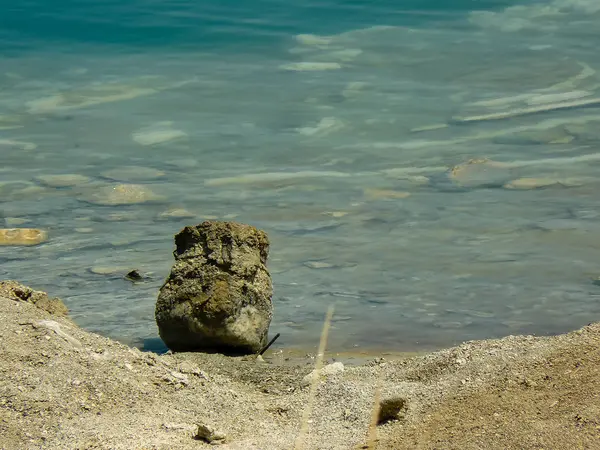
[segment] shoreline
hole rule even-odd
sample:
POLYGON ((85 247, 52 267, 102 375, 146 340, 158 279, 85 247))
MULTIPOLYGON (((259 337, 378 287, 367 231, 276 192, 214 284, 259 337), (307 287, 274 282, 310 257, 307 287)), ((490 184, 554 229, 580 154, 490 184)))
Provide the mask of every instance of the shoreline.
POLYGON ((331 359, 357 358, 361 354, 325 354, 325 367, 316 375, 312 359, 300 361, 293 357, 279 365, 277 349, 261 361, 253 357, 229 357, 217 354, 181 353, 159 355, 142 351, 79 328, 65 314, 49 313, 45 305, 0 296, 0 448, 76 449, 201 449, 210 440, 226 449, 289 450, 302 440, 304 449, 341 449, 477 449, 481 448, 530 449, 595 448, 600 437, 600 322, 562 335, 547 337, 517 336, 481 341, 470 341, 454 347, 417 355, 389 355, 341 364, 331 359))

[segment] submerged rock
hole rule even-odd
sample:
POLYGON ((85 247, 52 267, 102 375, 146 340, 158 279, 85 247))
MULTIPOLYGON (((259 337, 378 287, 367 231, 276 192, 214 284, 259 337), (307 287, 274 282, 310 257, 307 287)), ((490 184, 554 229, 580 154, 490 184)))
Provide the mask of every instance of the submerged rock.
POLYGON ((48 233, 43 230, 31 228, 8 228, 6 229, 0 229, 0 246, 31 246, 40 244, 48 240, 48 233))
POLYGON ((183 131, 172 128, 173 123, 170 121, 165 121, 161 122, 158 122, 150 126, 137 131, 132 134, 132 139, 137 143, 144 146, 151 146, 168 142, 186 137, 188 135, 183 131))
POLYGON ((80 174, 60 174, 58 175, 41 175, 35 178, 36 181, 43 185, 47 187, 57 188, 61 188, 77 186, 87 184, 92 180, 88 177, 80 174))
POLYGON ((321 71, 341 69, 342 67, 339 63, 335 62, 315 62, 306 61, 302 62, 299 62, 284 64, 280 66, 281 69, 291 71, 321 71))
POLYGON ((183 208, 174 207, 162 212, 158 215, 158 219, 173 219, 192 218, 196 216, 195 214, 183 208))
POLYGON ((81 199, 93 204, 111 206, 137 204, 160 201, 165 198, 155 193, 147 186, 136 184, 118 184, 114 185, 103 186, 96 188, 81 199))
POLYGON ((116 181, 123 182, 136 182, 152 180, 160 178, 164 176, 165 172, 155 169, 146 167, 134 166, 123 166, 102 172, 101 175, 106 178, 116 181))
POLYGON ((385 189, 369 188, 364 189, 364 193, 367 198, 372 200, 391 199, 403 199, 408 198, 411 194, 405 191, 400 191, 392 189, 385 189))
POLYGON ((507 182, 512 179, 510 171, 506 164, 488 159, 471 159, 465 163, 454 166, 451 170, 448 175, 451 181, 458 186, 471 188, 480 187, 500 187, 507 182))
POLYGON ((516 179, 504 185, 505 189, 525 190, 538 189, 550 187, 574 187, 583 185, 582 181, 572 178, 527 178, 525 177, 516 179))
POLYGON ((198 225, 186 227, 175 237, 176 248, 174 255, 176 261, 169 276, 160 290, 155 313, 160 336, 172 351, 220 351, 232 354, 256 353, 266 345, 268 330, 272 316, 272 283, 266 264, 269 247, 268 237, 264 232, 248 225, 231 222, 216 222, 206 221, 198 225))
POLYGON ((499 136, 495 137, 493 141, 500 144, 518 145, 537 144, 565 144, 574 140, 576 138, 563 126, 556 126, 548 129, 539 129, 527 130, 499 136))

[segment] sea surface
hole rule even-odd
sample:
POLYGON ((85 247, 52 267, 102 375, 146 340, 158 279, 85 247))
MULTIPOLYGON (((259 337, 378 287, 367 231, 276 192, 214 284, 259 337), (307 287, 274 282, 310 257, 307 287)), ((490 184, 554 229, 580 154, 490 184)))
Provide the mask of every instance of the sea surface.
POLYGON ((600 2, 596 0, 505 1, 393 0, 204 0, 27 0, 0 5, 0 228, 35 228, 48 232, 46 241, 36 246, 0 246, 0 279, 14 279, 63 299, 81 327, 148 349, 160 345, 153 314, 157 293, 172 264, 173 237, 182 227, 213 219, 241 221, 265 229, 271 240, 269 267, 275 288, 271 334, 280 333, 279 348, 315 348, 328 305, 335 304, 329 348, 416 351, 448 346, 461 341, 525 333, 554 335, 600 319, 600 52, 600 2), (123 278, 133 268, 148 278, 137 284, 123 278))

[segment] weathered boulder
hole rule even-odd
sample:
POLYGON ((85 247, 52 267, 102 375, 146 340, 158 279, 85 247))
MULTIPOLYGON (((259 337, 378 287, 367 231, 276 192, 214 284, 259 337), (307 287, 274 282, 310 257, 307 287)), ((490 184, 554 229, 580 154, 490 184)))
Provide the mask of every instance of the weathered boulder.
POLYGON ((68 316, 68 309, 59 298, 50 298, 46 292, 34 290, 15 281, 9 280, 0 281, 0 296, 6 298, 18 301, 31 303, 53 315, 62 316, 68 316))
POLYGON ((175 261, 170 274, 160 290, 155 313, 160 336, 172 351, 218 351, 231 354, 257 353, 266 343, 269 325, 272 317, 272 283, 266 264, 269 248, 269 242, 266 233, 251 226, 232 222, 206 221, 198 225, 186 227, 175 236, 176 249, 174 253, 175 261))

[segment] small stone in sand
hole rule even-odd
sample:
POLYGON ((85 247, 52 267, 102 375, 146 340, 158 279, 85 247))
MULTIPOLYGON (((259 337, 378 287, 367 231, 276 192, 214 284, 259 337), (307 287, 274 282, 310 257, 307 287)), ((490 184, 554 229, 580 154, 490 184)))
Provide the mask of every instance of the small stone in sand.
POLYGON ((198 424, 198 428, 195 437, 198 440, 202 440, 211 444, 218 444, 225 443, 227 437, 225 433, 219 430, 217 430, 213 427, 209 425, 205 424, 198 424))
POLYGON ((46 241, 48 236, 47 232, 43 230, 30 228, 12 228, 8 229, 0 229, 0 246, 31 246, 40 244, 46 241))
POLYGON ((319 370, 316 369, 307 375, 302 379, 302 385, 307 386, 311 384, 316 378, 332 376, 343 372, 345 368, 343 362, 334 362, 336 363, 329 364, 325 366, 319 370))

